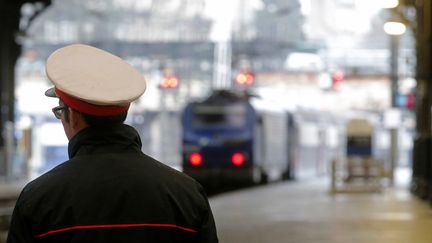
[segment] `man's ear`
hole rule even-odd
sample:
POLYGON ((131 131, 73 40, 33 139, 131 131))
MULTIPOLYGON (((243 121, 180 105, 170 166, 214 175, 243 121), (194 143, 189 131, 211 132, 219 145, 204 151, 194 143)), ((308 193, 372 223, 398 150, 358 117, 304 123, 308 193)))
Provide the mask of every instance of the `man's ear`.
POLYGON ((73 109, 69 107, 68 106, 69 123, 72 128, 77 128, 79 126, 80 120, 81 118, 82 120, 81 114, 73 109))

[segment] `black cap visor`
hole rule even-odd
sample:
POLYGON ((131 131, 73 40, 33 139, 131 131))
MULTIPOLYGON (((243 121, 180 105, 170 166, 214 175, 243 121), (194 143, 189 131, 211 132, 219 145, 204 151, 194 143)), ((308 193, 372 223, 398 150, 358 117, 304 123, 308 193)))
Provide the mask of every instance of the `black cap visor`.
POLYGON ((48 97, 58 98, 58 96, 55 92, 55 91, 54 87, 51 88, 45 91, 45 95, 48 97))

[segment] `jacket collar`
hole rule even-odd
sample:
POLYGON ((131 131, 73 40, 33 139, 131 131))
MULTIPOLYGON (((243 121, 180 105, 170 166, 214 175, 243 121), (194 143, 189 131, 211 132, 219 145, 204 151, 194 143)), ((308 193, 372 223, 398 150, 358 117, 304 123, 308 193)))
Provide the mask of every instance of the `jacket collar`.
POLYGON ((128 151, 128 150, 141 151, 142 144, 138 132, 132 127, 125 124, 118 124, 120 125, 109 126, 87 127, 79 132, 69 141, 68 148, 68 153, 70 159, 78 155, 82 155, 103 152, 115 152, 115 150, 128 151))

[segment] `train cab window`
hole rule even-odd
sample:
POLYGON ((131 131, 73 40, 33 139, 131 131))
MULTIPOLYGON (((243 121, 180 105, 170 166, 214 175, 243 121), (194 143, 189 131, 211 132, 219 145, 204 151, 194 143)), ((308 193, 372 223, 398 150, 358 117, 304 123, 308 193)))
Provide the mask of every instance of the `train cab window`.
POLYGON ((239 127, 244 126, 246 121, 246 106, 242 104, 232 104, 228 105, 196 105, 193 109, 193 113, 192 124, 194 127, 213 126, 239 127))

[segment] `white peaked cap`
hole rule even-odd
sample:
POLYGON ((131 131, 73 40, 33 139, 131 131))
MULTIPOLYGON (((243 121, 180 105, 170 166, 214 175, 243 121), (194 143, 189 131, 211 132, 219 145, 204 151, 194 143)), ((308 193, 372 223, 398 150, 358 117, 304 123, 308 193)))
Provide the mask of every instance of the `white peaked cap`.
MULTIPOLYGON (((48 90, 46 93, 50 97, 55 92, 58 97, 63 98, 62 95, 71 97, 90 105, 101 106, 124 106, 140 97, 144 92, 146 88, 146 82, 142 74, 128 63, 122 59, 108 52, 91 46, 80 44, 73 44, 59 49, 52 53, 48 58, 46 65, 46 73, 51 82, 55 85, 55 89, 48 90)), ((65 102, 68 106, 67 98, 65 102)))

